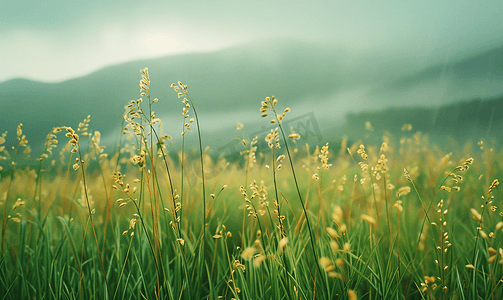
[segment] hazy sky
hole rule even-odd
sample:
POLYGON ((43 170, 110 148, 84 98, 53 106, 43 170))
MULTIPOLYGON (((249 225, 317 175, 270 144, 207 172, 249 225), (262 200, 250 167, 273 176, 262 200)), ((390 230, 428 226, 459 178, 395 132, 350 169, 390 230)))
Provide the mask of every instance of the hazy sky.
POLYGON ((20 77, 44 81, 58 81, 86 74, 104 66, 134 59, 155 57, 183 52, 210 51, 234 45, 278 37, 288 37, 309 40, 327 40, 357 51, 387 51, 392 55, 403 55, 422 60, 440 61, 446 57, 466 54, 503 45, 503 0, 474 1, 470 0, 425 0, 419 1, 385 0, 249 1, 225 0, 203 1, 169 1, 93 0, 80 1, 62 0, 2 0, 0 7, 0 81, 20 77))

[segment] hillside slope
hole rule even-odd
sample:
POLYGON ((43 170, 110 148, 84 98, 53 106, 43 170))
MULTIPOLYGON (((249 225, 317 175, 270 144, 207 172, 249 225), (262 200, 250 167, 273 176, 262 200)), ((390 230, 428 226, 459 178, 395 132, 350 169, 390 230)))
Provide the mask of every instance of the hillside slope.
POLYGON ((348 112, 386 108, 391 106, 432 105, 436 106, 466 99, 503 95, 503 47, 460 61, 432 67, 419 72, 383 54, 375 53, 352 53, 334 45, 309 43, 292 40, 282 40, 250 44, 210 53, 195 53, 129 62, 104 68, 86 76, 57 83, 43 83, 20 79, 0 83, 0 107, 1 131, 9 130, 13 134, 18 123, 22 122, 28 139, 32 145, 40 145, 49 131, 55 126, 68 125, 74 127, 90 113, 91 129, 98 130, 107 135, 117 135, 121 123, 124 106, 128 101, 139 97, 140 68, 148 67, 151 79, 152 96, 160 99, 154 108, 158 116, 162 116, 165 122, 178 122, 182 106, 169 85, 180 80, 189 86, 189 91, 204 121, 204 128, 207 134, 234 128, 239 115, 245 119, 249 113, 258 111, 260 99, 274 94, 284 106, 297 107, 296 114, 314 110, 319 121, 333 124, 335 116, 340 119, 348 112))

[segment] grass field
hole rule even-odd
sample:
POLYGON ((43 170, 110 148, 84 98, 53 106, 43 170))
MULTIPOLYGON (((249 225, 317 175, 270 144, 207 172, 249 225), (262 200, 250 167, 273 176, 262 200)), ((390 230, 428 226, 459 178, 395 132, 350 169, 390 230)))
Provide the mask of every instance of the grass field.
POLYGON ((56 127, 48 134, 43 153, 33 154, 20 125, 15 134, 7 133, 0 137, 0 165, 3 169, 0 184, 0 214, 2 218, 0 270, 0 299, 361 299, 501 299, 503 295, 503 222, 498 185, 503 166, 503 152, 489 141, 469 144, 451 153, 429 143, 427 136, 413 130, 411 124, 404 124, 402 136, 384 135, 380 144, 367 143, 365 139, 349 144, 345 138, 335 150, 330 144, 300 145, 298 134, 280 125, 289 117, 288 104, 268 96, 257 110, 257 120, 278 125, 266 137, 267 146, 258 148, 260 140, 243 140, 245 128, 239 123, 235 134, 243 145, 239 160, 231 161, 209 155, 203 141, 212 137, 202 135, 196 112, 198 99, 191 99, 186 86, 180 83, 170 85, 179 99, 180 128, 162 128, 153 111, 168 105, 151 96, 148 69, 143 69, 140 84, 140 99, 125 103, 124 128, 118 149, 100 147, 100 133, 91 131, 92 118, 85 119, 76 127, 56 127), (29 155, 39 157, 37 167, 19 167, 29 155), (172 145, 170 136, 182 132, 182 142, 172 145), (185 138, 197 141, 197 150, 185 146, 185 138), (17 139, 17 146, 8 149, 4 144, 17 139))

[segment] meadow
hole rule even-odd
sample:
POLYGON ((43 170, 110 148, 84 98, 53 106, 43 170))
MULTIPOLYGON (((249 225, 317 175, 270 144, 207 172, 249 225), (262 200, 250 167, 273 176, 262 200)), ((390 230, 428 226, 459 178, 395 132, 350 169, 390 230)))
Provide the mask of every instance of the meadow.
POLYGON ((92 130, 92 115, 73 128, 58 124, 48 133, 43 153, 32 153, 21 124, 0 136, 0 212, 1 218, 0 299, 368 299, 501 299, 503 295, 503 216, 498 178, 502 174, 503 152, 491 141, 481 140, 450 152, 433 144, 410 124, 403 124, 401 136, 374 136, 371 122, 366 124, 367 136, 352 142, 345 138, 335 146, 328 143, 317 145, 300 144, 300 134, 282 126, 291 113, 287 103, 272 96, 257 100, 257 122, 276 125, 263 141, 246 139, 243 131, 257 131, 238 123, 235 134, 241 146, 233 162, 205 147, 204 123, 199 125, 197 103, 205 99, 191 99, 188 86, 180 82, 172 84, 173 99, 159 100, 151 95, 148 69, 143 69, 139 85, 140 99, 126 102, 122 131, 117 149, 108 149, 100 145, 100 132, 92 130), (179 128, 163 128, 154 111, 175 107, 181 112, 179 128), (37 157, 37 166, 22 165, 28 156, 37 157), (172 144, 170 137, 181 133, 181 143, 172 144), (186 146, 186 140, 196 141, 197 148, 186 146))

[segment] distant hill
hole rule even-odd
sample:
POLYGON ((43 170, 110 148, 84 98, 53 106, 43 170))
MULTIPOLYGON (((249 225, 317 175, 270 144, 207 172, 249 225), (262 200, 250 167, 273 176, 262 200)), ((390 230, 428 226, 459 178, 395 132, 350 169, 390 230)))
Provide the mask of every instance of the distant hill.
POLYGON ((479 98, 487 98, 503 95, 502 85, 503 81, 503 47, 499 47, 492 50, 454 62, 430 67, 420 71, 396 79, 374 89, 368 96, 378 101, 387 101, 388 105, 399 106, 405 104, 416 103, 422 105, 438 105, 455 101, 479 98))
POLYGON ((367 111, 350 114, 346 116, 345 128, 360 128, 359 132, 355 136, 363 136, 365 132, 365 122, 368 121, 372 124, 375 134, 379 139, 385 131, 391 132, 395 136, 402 136, 401 127, 405 124, 411 124, 413 127, 413 132, 420 131, 431 136, 434 142, 442 144, 447 142, 446 137, 452 137, 458 144, 463 144, 468 141, 477 142, 483 139, 489 140, 494 139, 499 142, 503 142, 503 100, 503 96, 491 99, 463 101, 436 107, 397 107, 376 111, 367 111))
MULTIPOLYGON (((316 44, 286 39, 250 44, 210 53, 194 53, 135 61, 107 67, 86 76, 57 83, 43 83, 20 79, 0 83, 0 132, 9 130, 11 142, 18 122, 24 123, 24 131, 31 145, 42 144, 46 135, 54 126, 67 125, 75 127, 90 113, 92 129, 101 131, 104 135, 117 136, 125 106, 128 101, 139 97, 140 68, 148 67, 152 83, 152 96, 160 99, 153 110, 167 122, 180 123, 181 104, 169 85, 180 80, 189 86, 189 91, 202 118, 205 132, 211 134, 228 130, 234 130, 238 115, 246 119, 248 113, 254 111, 253 120, 259 120, 258 114, 259 102, 267 96, 274 95, 280 99, 282 106, 298 107, 296 113, 301 114, 306 111, 314 111, 319 122, 329 123, 322 127, 329 131, 336 115, 342 123, 342 116, 349 112, 356 113, 363 110, 381 109, 391 106, 410 106, 420 104, 439 105, 472 98, 485 98, 503 94, 503 70, 502 65, 503 47, 458 62, 434 66, 419 72, 383 53, 353 53, 332 44, 316 44)), ((169 133, 175 135, 179 128, 169 133)))
POLYGON ((345 77, 346 72, 344 59, 347 55, 337 48, 285 40, 275 43, 262 43, 242 46, 211 53, 198 53, 170 56, 156 59, 140 60, 108 67, 83 77, 57 83, 42 83, 19 79, 11 80, 0 84, 0 108, 1 130, 14 131, 19 122, 23 122, 25 130, 32 141, 41 141, 53 126, 66 125, 75 126, 90 113, 92 127, 106 133, 118 128, 126 105, 128 101, 139 97, 140 68, 148 67, 152 83, 152 94, 161 100, 155 109, 158 114, 179 115, 182 107, 169 85, 180 80, 189 86, 189 90, 200 111, 208 113, 258 107, 260 100, 272 94, 295 101, 309 95, 328 95, 340 89, 358 83, 357 78, 349 79, 345 77))

